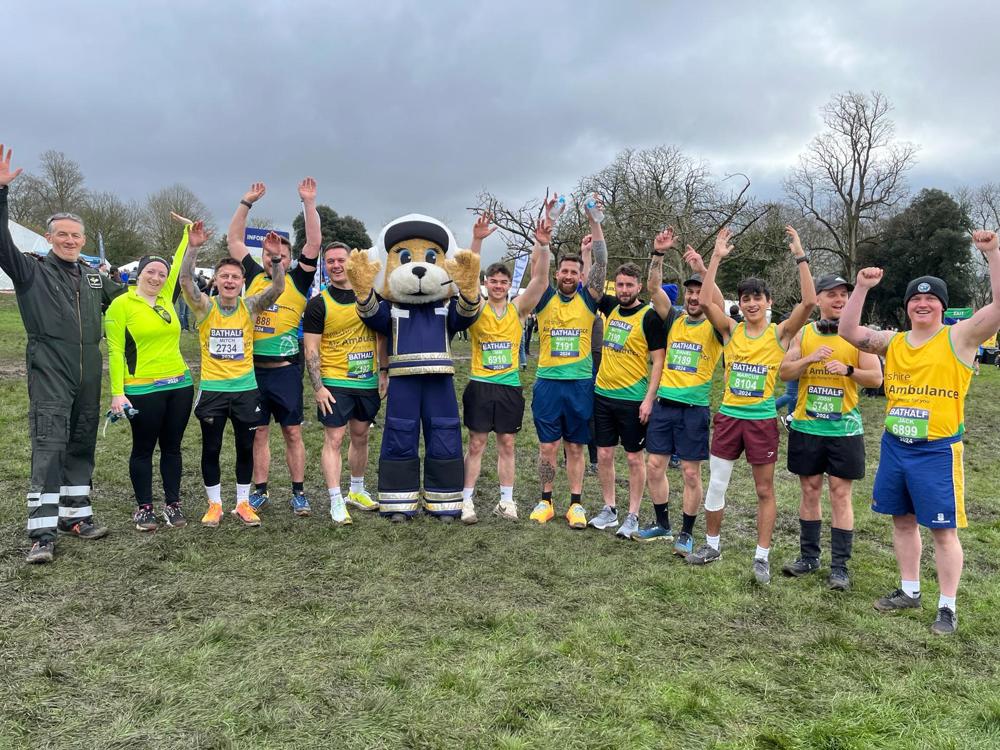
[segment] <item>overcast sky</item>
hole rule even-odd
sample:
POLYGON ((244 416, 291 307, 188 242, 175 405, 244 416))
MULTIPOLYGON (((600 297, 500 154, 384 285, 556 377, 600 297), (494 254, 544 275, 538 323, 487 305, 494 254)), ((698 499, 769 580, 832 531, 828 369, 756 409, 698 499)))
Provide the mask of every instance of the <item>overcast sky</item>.
POLYGON ((587 2, 287 2, 264 1, 7 2, 0 15, 5 51, 0 76, 0 141, 15 148, 15 162, 31 171, 46 148, 63 151, 81 165, 89 187, 137 200, 175 181, 187 185, 207 204, 221 230, 249 182, 264 179, 269 192, 256 211, 287 227, 297 208, 296 181, 309 173, 319 182, 320 201, 364 221, 373 240, 384 222, 415 210, 449 222, 462 246, 471 238, 468 208, 483 187, 516 204, 550 189, 570 191, 580 176, 596 172, 622 148, 672 144, 709 163, 715 173, 746 172, 760 197, 779 197, 781 179, 820 126, 818 108, 839 91, 879 89, 894 103, 898 137, 922 146, 910 183, 947 189, 1000 179, 1000 5, 986 2, 747 3, 587 2))

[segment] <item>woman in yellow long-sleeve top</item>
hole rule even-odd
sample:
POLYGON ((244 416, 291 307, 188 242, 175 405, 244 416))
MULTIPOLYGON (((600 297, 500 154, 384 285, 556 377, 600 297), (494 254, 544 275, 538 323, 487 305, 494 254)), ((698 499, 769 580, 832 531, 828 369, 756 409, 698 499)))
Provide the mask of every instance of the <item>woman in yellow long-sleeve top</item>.
POLYGON ((179 494, 182 467, 181 444, 193 402, 193 382, 179 349, 180 323, 174 306, 179 292, 177 282, 181 258, 188 244, 187 226, 172 262, 158 255, 147 255, 139 261, 136 286, 114 300, 104 317, 109 354, 109 368, 112 394, 111 411, 119 415, 129 408, 133 440, 129 469, 137 504, 133 519, 139 531, 154 531, 159 525, 153 508, 152 459, 156 444, 160 446, 160 469, 165 499, 163 514, 166 524, 175 527, 186 525, 179 494))

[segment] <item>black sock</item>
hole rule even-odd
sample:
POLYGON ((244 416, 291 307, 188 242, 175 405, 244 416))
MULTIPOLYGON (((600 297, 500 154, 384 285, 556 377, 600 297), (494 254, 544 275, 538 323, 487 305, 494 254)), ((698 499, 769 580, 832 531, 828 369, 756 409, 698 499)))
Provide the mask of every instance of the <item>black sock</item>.
POLYGON ((579 504, 582 500, 582 493, 571 493, 571 504, 575 503, 579 504))
POLYGON ((682 513, 682 532, 692 536, 695 523, 697 518, 697 514, 690 515, 686 513, 682 513))
POLYGON ((800 556, 804 559, 818 560, 820 555, 820 550, 821 520, 806 520, 800 518, 800 556))
POLYGON ((655 504, 653 505, 656 521, 658 525, 665 529, 670 529, 669 516, 669 506, 667 502, 662 504, 655 504))
POLYGON ((552 490, 548 491, 542 491, 542 500, 551 503, 552 499, 552 490))
POLYGON ((294 482, 293 480, 292 485, 292 489, 294 494, 304 494, 304 481, 294 482))
POLYGON ((267 483, 266 481, 262 483, 255 483, 255 491, 262 494, 267 493, 267 483))

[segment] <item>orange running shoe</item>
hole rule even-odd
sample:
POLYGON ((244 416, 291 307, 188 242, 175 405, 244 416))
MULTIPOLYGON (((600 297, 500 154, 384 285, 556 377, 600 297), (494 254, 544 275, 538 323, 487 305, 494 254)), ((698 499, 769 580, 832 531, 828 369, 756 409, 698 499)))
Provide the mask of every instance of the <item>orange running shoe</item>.
POLYGON ((247 501, 240 501, 232 512, 232 514, 240 518, 246 526, 255 527, 260 526, 260 518, 252 508, 247 501))
POLYGON ((223 516, 223 512, 221 503, 217 503, 209 502, 207 511, 204 515, 201 520, 202 525, 211 528, 216 528, 219 526, 223 516))

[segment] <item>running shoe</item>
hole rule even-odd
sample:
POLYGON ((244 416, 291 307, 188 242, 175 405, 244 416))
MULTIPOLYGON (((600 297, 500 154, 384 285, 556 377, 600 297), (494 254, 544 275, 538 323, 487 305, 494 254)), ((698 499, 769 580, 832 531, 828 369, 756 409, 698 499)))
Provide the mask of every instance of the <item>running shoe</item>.
POLYGON ((513 501, 505 502, 501 501, 493 508, 493 514, 499 517, 509 520, 514 521, 518 520, 517 506, 513 501))
POLYGON ((827 579, 828 586, 831 590, 846 591, 850 588, 850 579, 847 568, 842 567, 833 567, 827 579))
POLYGON ((672 530, 663 528, 661 525, 655 523, 645 528, 636 530, 635 533, 631 534, 630 538, 636 541, 645 542, 663 541, 668 542, 673 540, 672 530))
POLYGON ((687 555, 685 559, 686 563, 691 565, 702 566, 721 559, 721 551, 712 547, 706 543, 702 545, 695 551, 687 555))
POLYGON ((348 493, 347 500, 347 504, 365 511, 377 511, 379 508, 379 503, 375 501, 365 489, 357 492, 352 491, 348 493))
POLYGON ((290 501, 291 509, 296 516, 304 517, 311 515, 311 508, 307 496, 303 493, 294 492, 290 501))
POLYGON ((237 502, 237 506, 230 512, 236 516, 243 522, 245 526, 252 527, 256 527, 260 526, 260 518, 250 505, 248 501, 237 502))
POLYGON ((752 567, 752 571, 755 581, 760 585, 768 585, 771 581, 771 576, 770 572, 769 561, 761 558, 755 558, 752 567))
POLYGON ((930 629, 932 634, 939 635, 950 635, 956 633, 958 622, 957 614, 948 607, 940 607, 935 620, 930 629))
POLYGON ((169 503, 164 506, 163 515, 167 526, 173 528, 181 528, 186 526, 187 522, 179 503, 169 503))
POLYGON ((529 517, 530 520, 542 524, 546 523, 554 517, 554 510, 551 501, 540 500, 534 508, 529 517))
POLYGON ((207 511, 204 515, 201 520, 202 525, 211 528, 215 528, 219 526, 223 516, 223 512, 221 503, 217 503, 209 502, 207 511))
POLYGON ((877 600, 874 604, 875 609, 882 612, 889 612, 904 609, 919 609, 922 605, 922 601, 920 593, 913 597, 909 596, 901 589, 897 589, 877 600))
POLYGON ((670 469, 675 469, 679 467, 681 462, 680 457, 675 454, 670 457, 668 465, 670 469))
POLYGON ((462 502, 461 519, 462 523, 468 525, 472 525, 478 522, 478 518, 476 514, 473 501, 470 499, 462 502))
POLYGON ((332 521, 335 526, 344 526, 352 524, 352 519, 347 509, 345 501, 343 497, 339 495, 330 501, 330 514, 332 521))
POLYGON ((260 511, 269 501, 269 494, 266 492, 259 492, 255 490, 251 493, 247 502, 254 511, 260 511))
POLYGON ((615 534, 618 536, 627 539, 631 539, 633 535, 639 533, 638 514, 628 513, 625 518, 624 522, 615 534))
POLYGON ((783 573, 787 576, 794 577, 801 577, 815 572, 819 570, 820 566, 818 559, 814 558, 805 558, 801 557, 791 562, 785 564, 782 568, 783 573))
POLYGON ((587 525, 587 520, 584 507, 579 503, 572 503, 569 508, 565 516, 570 527, 576 529, 584 529, 587 525))
POLYGON ((149 532, 157 530, 159 525, 154 511, 152 505, 139 505, 136 509, 133 515, 133 522, 138 531, 149 532))
POLYGON ((685 558, 693 552, 693 539, 691 535, 682 531, 677 537, 674 543, 673 550, 673 554, 685 558))
POLYGON ((603 530, 613 528, 619 526, 619 522, 616 509, 610 506, 605 505, 598 515, 597 515, 590 520, 589 525, 599 530, 603 530))
POLYGON ((101 538, 107 535, 108 531, 106 527, 99 526, 91 519, 65 524, 60 522, 58 528, 59 533, 75 537, 86 540, 93 540, 101 538))
POLYGON ((26 562, 29 564, 42 564, 52 562, 54 557, 54 540, 46 538, 35 542, 26 556, 26 562))

